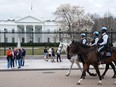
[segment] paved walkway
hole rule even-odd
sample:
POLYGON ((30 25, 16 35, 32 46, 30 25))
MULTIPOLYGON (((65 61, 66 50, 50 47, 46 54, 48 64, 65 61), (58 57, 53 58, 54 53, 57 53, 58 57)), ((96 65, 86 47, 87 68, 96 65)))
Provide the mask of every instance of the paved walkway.
MULTIPOLYGON (((53 70, 57 70, 60 69, 58 70, 68 69, 69 68, 71 63, 70 62, 69 60, 65 58, 65 55, 62 59, 62 62, 51 62, 51 60, 48 61, 48 62, 44 60, 41 58, 31 58, 33 57, 29 58, 26 58, 25 62, 25 66, 20 69, 17 69, 17 67, 15 67, 11 69, 7 69, 7 62, 5 58, 3 59, 4 58, 0 59, 0 70, 2 71, 6 70, 4 71, 11 70, 51 70, 49 69, 53 70)), ((78 69, 78 67, 75 63, 73 66, 73 69, 78 69)), ((80 62, 81 66, 82 66, 82 65, 80 62)), ((103 66, 100 67, 103 68, 103 66)), ((41 57, 43 56, 38 56, 41 57)))
MULTIPOLYGON (((25 62, 25 66, 20 69, 38 69, 42 70, 45 69, 43 70, 48 69, 68 69, 70 65, 70 61, 66 60, 68 59, 63 59, 62 62, 53 62, 53 63, 49 60, 48 62, 43 60, 44 59, 26 59, 25 62)), ((5 60, 0 60, 0 70, 4 70, 7 69, 7 61, 5 60)), ((76 64, 74 64, 74 67, 77 68, 76 64)), ((17 67, 16 67, 13 69, 17 69, 17 67)))

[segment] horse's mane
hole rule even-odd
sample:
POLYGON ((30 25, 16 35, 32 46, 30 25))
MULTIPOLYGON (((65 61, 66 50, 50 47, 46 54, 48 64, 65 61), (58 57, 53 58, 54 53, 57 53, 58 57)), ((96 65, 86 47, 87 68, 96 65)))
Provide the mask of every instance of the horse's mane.
POLYGON ((90 46, 83 44, 78 41, 74 41, 74 44, 78 44, 83 47, 86 48, 90 48, 90 46))

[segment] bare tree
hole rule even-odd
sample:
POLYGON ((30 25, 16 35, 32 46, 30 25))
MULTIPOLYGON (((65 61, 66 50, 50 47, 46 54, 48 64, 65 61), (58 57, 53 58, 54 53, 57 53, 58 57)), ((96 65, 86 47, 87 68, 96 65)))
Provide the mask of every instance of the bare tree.
POLYGON ((92 26, 94 23, 89 15, 86 15, 83 8, 78 6, 72 6, 69 4, 63 4, 61 5, 60 5, 54 13, 56 16, 56 20, 58 21, 59 29, 61 29, 61 31, 68 32, 68 34, 66 35, 61 35, 67 37, 67 38, 76 39, 78 37, 78 35, 70 33, 73 32, 77 32, 84 31, 86 29, 89 31, 91 31, 92 26))

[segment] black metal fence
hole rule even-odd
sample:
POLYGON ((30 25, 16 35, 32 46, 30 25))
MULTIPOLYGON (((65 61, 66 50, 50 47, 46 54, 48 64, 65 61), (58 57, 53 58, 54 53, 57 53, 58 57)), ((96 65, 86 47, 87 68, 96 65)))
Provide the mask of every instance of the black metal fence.
MULTIPOLYGON (((0 48, 1 46, 0 52, 1 50, 0 55, 4 55, 6 54, 6 50, 10 47, 16 48, 17 46, 17 42, 14 41, 14 39, 11 39, 13 40, 9 42, 7 37, 11 37, 8 35, 14 35, 14 37, 15 39, 15 36, 19 36, 19 38, 22 34, 23 36, 26 35, 31 35, 30 40, 30 41, 26 43, 23 41, 21 43, 21 47, 25 47, 23 48, 27 49, 27 54, 30 55, 35 55, 42 54, 43 50, 44 47, 46 46, 50 47, 49 46, 55 47, 57 48, 61 39, 63 38, 62 35, 67 35, 71 34, 75 35, 80 36, 81 33, 85 33, 86 35, 86 37, 88 37, 92 38, 93 36, 93 32, 89 32, 85 31, 87 32, 0 32, 1 37, 0 38, 0 48), (51 36, 51 34, 55 36, 53 37, 57 37, 55 41, 48 41, 44 42, 46 41, 42 42, 41 41, 39 42, 34 42, 34 35, 47 35, 48 38, 50 34, 51 36)), ((116 32, 112 32, 113 31, 109 32, 106 33, 108 33, 110 42, 112 43, 116 41, 116 32)))

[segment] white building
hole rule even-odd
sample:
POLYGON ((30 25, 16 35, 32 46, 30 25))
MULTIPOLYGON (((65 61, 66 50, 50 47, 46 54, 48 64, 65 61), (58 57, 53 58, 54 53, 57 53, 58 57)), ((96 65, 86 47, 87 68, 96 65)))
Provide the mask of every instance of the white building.
POLYGON ((13 43, 17 43, 18 39, 20 39, 20 42, 25 43, 27 43, 33 40, 34 43, 43 42, 56 42, 58 41, 58 37, 57 39, 55 34, 48 34, 50 33, 43 34, 45 33, 38 34, 38 32, 56 32, 58 30, 58 26, 56 25, 55 21, 49 21, 51 20, 46 21, 40 20, 31 16, 26 16, 26 17, 14 20, 1 20, 0 23, 0 32, 3 32, 1 33, 0 34, 0 42, 6 42, 13 43), (8 33, 9 32, 11 33, 8 33))

